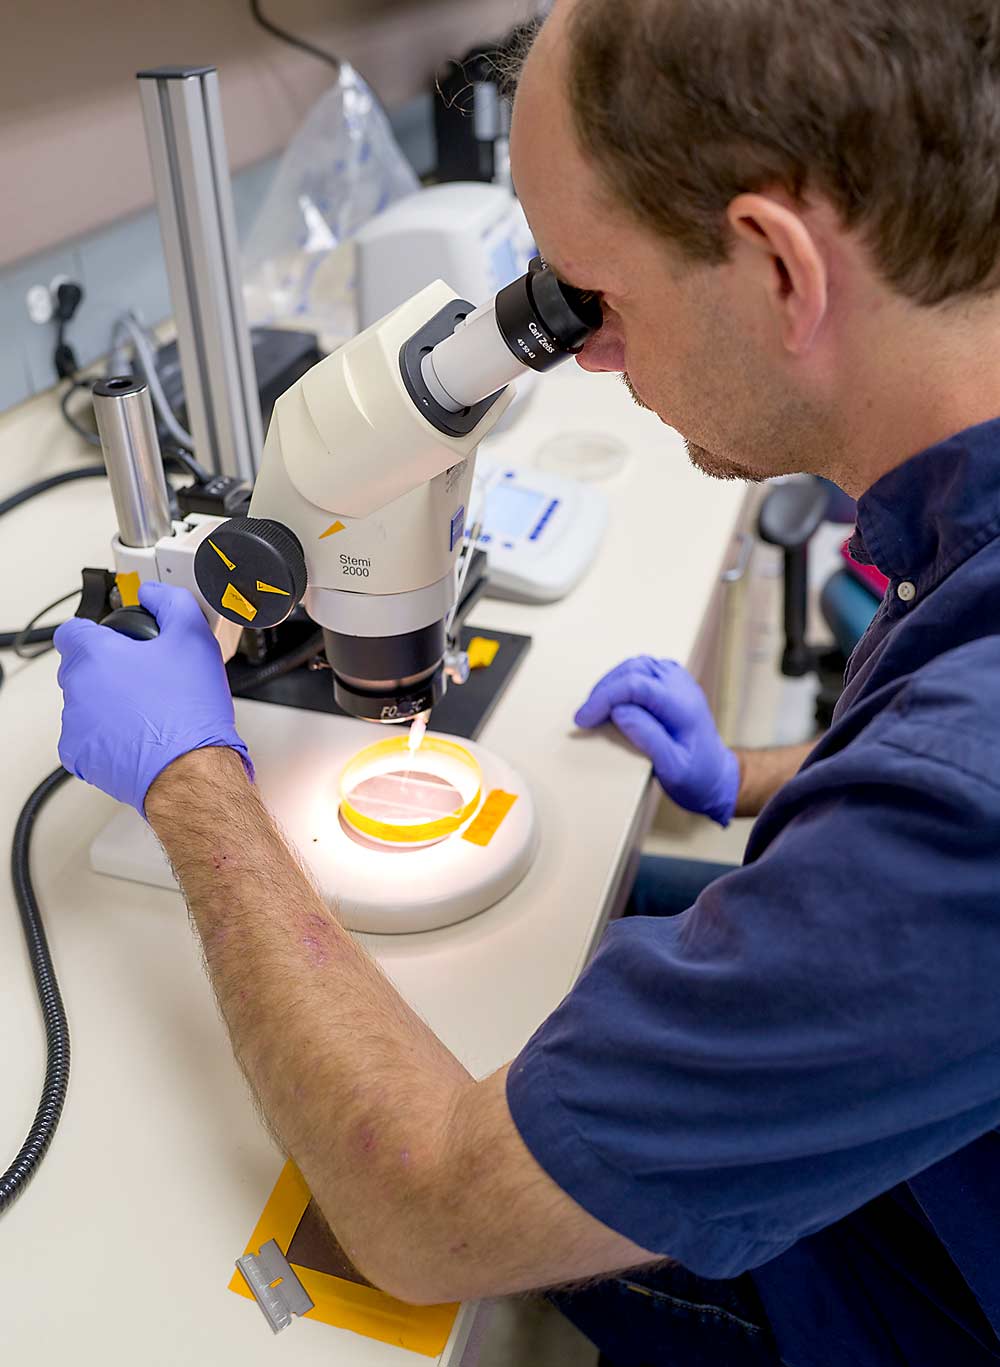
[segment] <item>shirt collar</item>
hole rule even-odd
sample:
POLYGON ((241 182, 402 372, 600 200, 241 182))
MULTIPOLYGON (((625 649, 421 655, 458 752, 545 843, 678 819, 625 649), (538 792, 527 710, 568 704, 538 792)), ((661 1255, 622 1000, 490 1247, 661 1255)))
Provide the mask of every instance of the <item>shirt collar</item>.
POLYGON ((877 481, 858 501, 856 530, 849 550, 859 562, 873 564, 891 580, 912 582, 921 594, 929 591, 972 554, 1000 533, 1000 418, 968 429, 918 454, 877 481))

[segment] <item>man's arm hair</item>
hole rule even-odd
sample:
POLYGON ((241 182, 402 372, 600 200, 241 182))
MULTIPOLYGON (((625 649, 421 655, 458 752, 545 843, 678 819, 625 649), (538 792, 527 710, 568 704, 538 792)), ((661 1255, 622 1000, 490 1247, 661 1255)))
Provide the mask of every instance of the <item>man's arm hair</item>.
POLYGON ((179 877, 204 948, 207 966, 238 1059, 278 1140, 295 1160, 341 1247, 373 1283, 401 1299, 422 1303, 481 1298, 586 1278, 655 1260, 652 1255, 590 1216, 553 1182, 530 1154, 513 1123, 506 1100, 506 1068, 477 1083, 413 1011, 331 913, 278 832, 233 752, 221 748, 196 751, 173 763, 151 786, 145 810, 179 877))
POLYGON ((814 747, 815 740, 803 744, 758 750, 740 749, 735 750, 740 767, 740 784, 735 812, 736 817, 756 817, 767 803, 795 774, 814 747))

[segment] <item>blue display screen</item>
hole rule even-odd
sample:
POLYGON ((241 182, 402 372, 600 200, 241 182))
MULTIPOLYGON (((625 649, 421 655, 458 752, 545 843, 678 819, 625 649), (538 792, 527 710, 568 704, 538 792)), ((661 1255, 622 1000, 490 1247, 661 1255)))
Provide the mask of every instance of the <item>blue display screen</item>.
POLYGON ((532 529, 549 501, 547 495, 504 482, 493 487, 487 494, 484 519, 484 530, 494 537, 500 536, 515 539, 526 536, 532 529))

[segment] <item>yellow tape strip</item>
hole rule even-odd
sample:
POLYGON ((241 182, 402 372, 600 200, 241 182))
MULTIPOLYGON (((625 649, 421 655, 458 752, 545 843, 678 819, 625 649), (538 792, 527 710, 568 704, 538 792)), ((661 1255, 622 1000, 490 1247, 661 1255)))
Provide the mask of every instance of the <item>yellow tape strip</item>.
POLYGON ((409 751, 408 738, 404 736, 389 739, 365 748, 345 767, 341 779, 341 811, 350 825, 362 833, 387 842, 404 844, 425 842, 442 838, 456 831, 476 811, 482 796, 482 775, 478 763, 464 747, 437 736, 425 736, 419 751, 414 755, 409 751), (469 801, 450 815, 417 825, 384 823, 361 813, 350 803, 349 796, 373 759, 395 754, 411 763, 418 762, 420 754, 425 751, 446 755, 457 760, 474 773, 477 779, 476 790, 469 801))
POLYGON ((221 600, 221 606, 234 612, 250 623, 257 615, 257 608, 251 603, 237 590, 233 584, 229 582, 221 600))
POLYGON ((493 790, 487 797, 479 814, 464 833, 462 838, 476 845, 484 848, 489 845, 517 799, 517 795, 507 793, 501 790, 493 790))
POLYGON ((500 643, 495 640, 474 636, 468 643, 467 652, 470 669, 487 668, 492 665, 500 648, 500 643))
MULTIPOLYGON (((418 1307, 405 1304, 377 1290, 292 1263, 293 1268, 315 1306, 305 1317, 430 1357, 438 1356, 446 1345, 459 1308, 457 1304, 418 1307)), ((255 1255, 263 1244, 273 1237, 286 1254, 310 1199, 310 1192, 296 1166, 290 1160, 285 1164, 244 1253, 255 1255)), ((254 1299, 241 1273, 237 1269, 227 1288, 249 1300, 254 1299)))
POLYGON ((123 607, 139 606, 138 591, 140 584, 140 576, 138 572, 116 574, 116 585, 118 589, 123 607))

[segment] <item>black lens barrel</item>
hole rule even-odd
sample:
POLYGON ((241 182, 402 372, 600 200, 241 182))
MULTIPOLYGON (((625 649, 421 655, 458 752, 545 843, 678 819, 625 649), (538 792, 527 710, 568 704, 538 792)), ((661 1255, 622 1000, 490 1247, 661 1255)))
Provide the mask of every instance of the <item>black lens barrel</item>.
POLYGON ((446 650, 446 633, 444 619, 422 628, 390 637, 356 637, 324 629, 324 647, 332 669, 335 702, 349 715, 375 721, 398 721, 408 719, 435 706, 443 697, 446 686, 443 658, 446 650))
POLYGON ((568 356, 580 351, 590 336, 602 325, 602 311, 598 299, 593 295, 563 284, 549 266, 536 257, 525 275, 498 292, 495 308, 498 328, 507 347, 522 364, 538 372, 548 371, 568 356))

